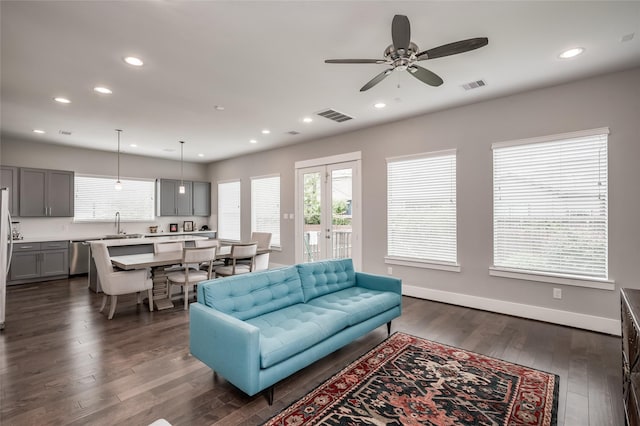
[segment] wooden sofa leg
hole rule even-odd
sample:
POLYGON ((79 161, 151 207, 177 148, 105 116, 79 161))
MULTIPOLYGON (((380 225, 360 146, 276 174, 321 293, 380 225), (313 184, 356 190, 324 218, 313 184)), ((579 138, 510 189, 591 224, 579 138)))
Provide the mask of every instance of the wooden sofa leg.
POLYGON ((387 328, 388 336, 390 336, 391 332, 391 322, 390 320, 387 324, 387 328))
POLYGON ((273 404, 274 396, 274 391, 275 385, 273 385, 271 386, 265 390, 266 397, 268 402, 269 407, 270 406, 273 404))

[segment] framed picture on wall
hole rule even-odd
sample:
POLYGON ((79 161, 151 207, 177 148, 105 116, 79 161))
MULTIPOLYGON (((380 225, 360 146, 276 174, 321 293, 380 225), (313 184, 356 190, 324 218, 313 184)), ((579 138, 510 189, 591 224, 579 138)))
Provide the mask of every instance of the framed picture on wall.
POLYGON ((194 227, 194 222, 192 221, 184 221, 183 228, 184 232, 192 232, 194 227))

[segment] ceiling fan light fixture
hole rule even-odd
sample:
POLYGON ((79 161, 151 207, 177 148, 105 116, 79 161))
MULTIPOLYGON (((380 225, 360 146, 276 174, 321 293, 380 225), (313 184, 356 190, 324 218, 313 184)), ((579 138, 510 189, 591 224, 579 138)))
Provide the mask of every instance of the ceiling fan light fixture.
POLYGON ((559 54, 559 58, 562 59, 569 59, 577 56, 583 53, 584 53, 585 49, 581 47, 576 47, 574 48, 568 49, 559 54))

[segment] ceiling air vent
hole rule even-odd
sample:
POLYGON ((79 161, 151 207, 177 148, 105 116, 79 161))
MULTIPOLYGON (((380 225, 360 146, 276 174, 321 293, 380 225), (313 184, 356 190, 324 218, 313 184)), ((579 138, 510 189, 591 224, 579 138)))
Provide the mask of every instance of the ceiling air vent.
POLYGON ((462 85, 462 86, 466 91, 474 89, 485 86, 486 84, 487 83, 483 80, 478 80, 465 84, 462 85))
POLYGON ((352 119, 354 118, 347 115, 332 109, 327 109, 317 113, 317 115, 321 116, 334 121, 339 122, 344 122, 352 119))
POLYGON ((286 134, 292 135, 296 136, 294 135, 299 135, 300 133, 300 132, 293 130, 291 131, 286 132, 286 134))
POLYGON ((63 130, 59 130, 59 134, 68 136, 73 134, 72 133, 71 131, 63 130))

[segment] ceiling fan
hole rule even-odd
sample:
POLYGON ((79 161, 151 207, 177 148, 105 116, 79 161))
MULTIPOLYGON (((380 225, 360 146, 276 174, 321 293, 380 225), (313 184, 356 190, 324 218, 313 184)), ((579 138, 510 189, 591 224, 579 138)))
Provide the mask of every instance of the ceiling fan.
POLYGON ((417 62, 462 53, 480 48, 488 44, 488 38, 484 37, 467 39, 447 44, 420 52, 417 45, 410 40, 410 24, 406 15, 395 15, 392 22, 392 44, 384 50, 384 59, 327 59, 324 63, 347 64, 386 64, 392 67, 377 75, 362 87, 360 91, 366 91, 380 82, 395 70, 406 71, 419 80, 431 86, 439 86, 444 82, 438 75, 414 63, 417 62))

